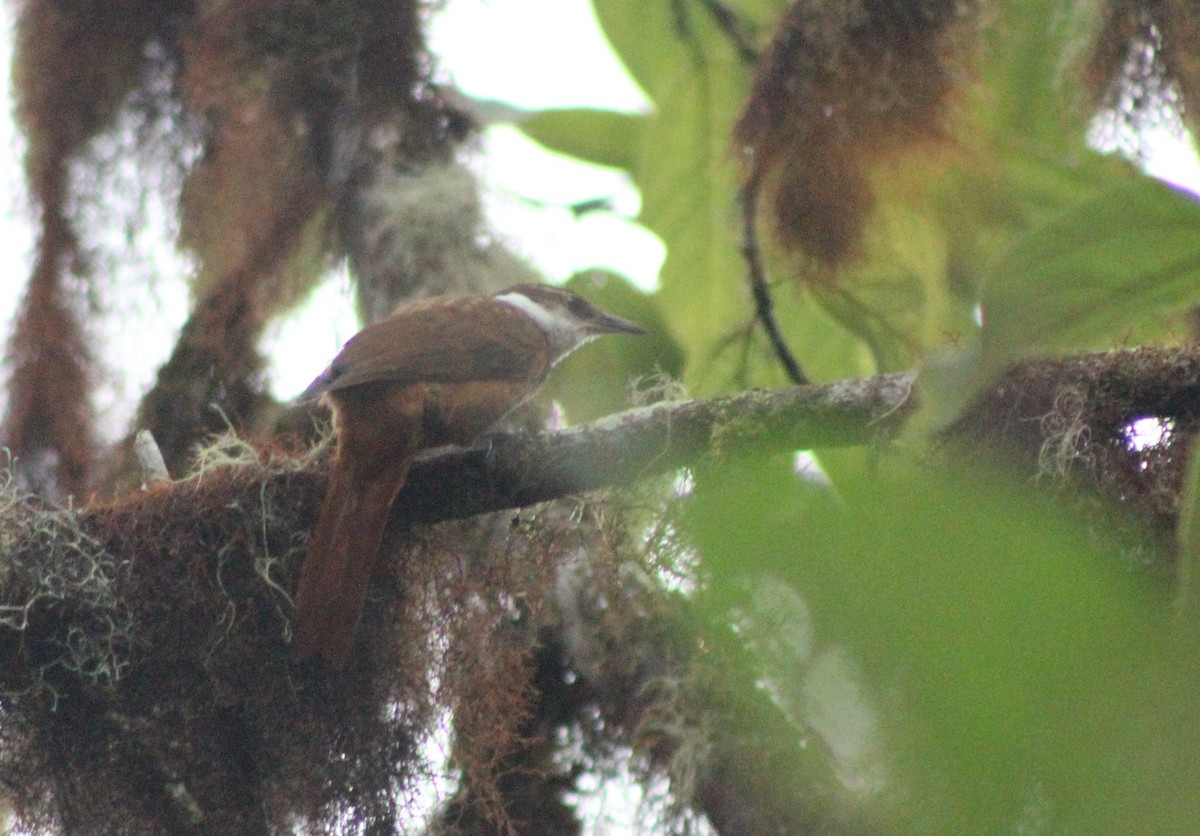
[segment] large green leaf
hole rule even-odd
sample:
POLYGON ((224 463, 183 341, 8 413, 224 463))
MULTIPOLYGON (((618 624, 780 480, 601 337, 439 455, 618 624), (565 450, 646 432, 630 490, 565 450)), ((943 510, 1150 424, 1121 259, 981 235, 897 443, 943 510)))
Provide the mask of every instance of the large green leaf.
MULTIPOLYGON (((800 646, 793 668, 768 669, 763 677, 774 693, 812 696, 831 654, 849 655, 855 697, 843 706, 815 703, 816 711, 845 711, 850 734, 823 741, 839 761, 864 738, 877 761, 878 801, 908 799, 890 812, 892 833, 1183 833, 1200 821, 1200 695, 1194 638, 1169 633, 1163 600, 1130 576, 1117 572, 1104 534, 1086 533, 1041 498, 977 472, 966 480, 927 470, 842 484, 837 501, 815 501, 813 489, 770 460, 698 474, 692 508, 680 529, 697 543, 713 600, 737 601, 742 623, 759 627, 758 647, 800 646), (755 577, 804 596, 807 630, 779 611, 752 613, 741 590, 755 586, 755 577)), ((826 716, 806 715, 802 698, 798 720, 819 729, 838 728, 826 716)))
POLYGON ((984 345, 988 356, 1002 358, 1023 352, 1104 344, 1127 337, 1133 329, 1161 321, 1162 317, 1200 302, 1200 206, 1194 197, 1146 177, 1135 176, 1090 189, 1071 204, 1016 239, 1006 254, 990 265, 984 289, 984 345))
POLYGON ((1015 354, 1107 345, 1164 336, 1163 317, 1198 300, 1195 265, 1196 209, 1191 199, 1149 179, 1116 157, 1105 158, 1086 147, 1092 101, 1079 93, 1075 64, 1099 24, 1104 5, 1087 2, 1053 9, 1036 0, 1006 0, 998 6, 979 62, 982 91, 976 98, 980 132, 970 144, 991 149, 944 200, 959 251, 957 262, 966 265, 982 288, 984 369, 993 369, 1015 354))
MULTIPOLYGON (((735 171, 729 143, 730 129, 749 82, 750 70, 737 56, 729 42, 696 5, 630 0, 595 0, 597 16, 619 56, 653 102, 655 110, 646 122, 633 175, 643 193, 642 221, 663 239, 669 253, 661 277, 660 295, 674 332, 688 352, 694 381, 707 366, 716 343, 746 320, 748 309, 741 279, 745 270, 736 245, 735 171)), ((728 373, 706 377, 707 388, 720 388, 728 383, 728 373)))
POLYGON ((814 291, 823 307, 854 333, 870 348, 875 367, 885 371, 909 368, 928 351, 949 341, 959 342, 974 334, 973 299, 955 292, 948 280, 950 240, 931 196, 898 186, 883 173, 876 178, 878 202, 865 238, 866 257, 862 262, 838 271, 836 284, 828 288, 818 285, 814 291))
POLYGON ((559 109, 543 111, 520 122, 520 129, 535 140, 559 151, 594 163, 631 171, 637 166, 636 147, 644 116, 591 109, 559 109))
POLYGON ((1082 105, 1071 78, 1071 61, 1084 39, 1092 17, 1101 11, 1101 3, 1048 4, 1040 0, 1001 0, 988 6, 992 16, 984 36, 984 45, 978 61, 981 90, 975 101, 981 132, 1000 144, 1015 144, 1044 154, 1083 151, 1090 115, 1082 105))
POLYGON ((1200 455, 1196 455, 1199 449, 1194 444, 1188 454, 1188 463, 1180 501, 1179 520, 1177 531, 1178 556, 1177 571, 1176 609, 1179 616, 1195 621, 1200 614, 1200 545, 1200 455))
MULTIPOLYGON (((593 6, 605 35, 630 74, 657 105, 665 87, 694 61, 703 63, 714 58, 725 64, 735 58, 728 36, 720 31, 712 12, 705 3, 686 0, 654 0, 647 2, 632 0, 593 0, 593 6), (726 47, 718 57, 706 51, 713 47, 726 47), (685 59, 683 64, 675 63, 681 56, 685 59)), ((789 7, 789 0, 737 0, 724 6, 741 23, 743 31, 767 32, 773 27, 777 17, 789 7)), ((765 40, 760 38, 759 47, 765 47, 765 40)))
MULTIPOLYGON (((664 240, 668 250, 659 297, 670 327, 689 358, 686 379, 701 392, 784 382, 777 363, 752 320, 753 309, 747 288, 746 266, 740 252, 740 221, 737 200, 737 163, 730 145, 731 128, 749 88, 753 68, 743 60, 703 4, 617 0, 595 0, 597 14, 618 55, 654 103, 654 111, 642 121, 631 172, 643 193, 642 221, 664 240)), ((776 292, 778 313, 796 354, 816 378, 850 375, 869 370, 860 345, 805 295, 785 290, 776 292)), ((779 1, 738 3, 737 12, 766 24, 786 6, 779 1)))
MULTIPOLYGON (((1096 260, 1071 266, 1080 241, 1059 235, 1073 206, 1086 213, 1088 199, 1110 189, 1152 189, 1128 170, 1084 150, 1086 114, 1065 108, 1064 57, 1082 28, 1076 20, 1051 15, 1035 0, 1010 0, 1000 6, 979 61, 982 92, 957 103, 965 154, 916 178, 904 165, 872 172, 877 208, 865 240, 866 259, 818 287, 815 295, 776 292, 777 312, 794 353, 817 379, 910 365, 932 347, 962 343, 975 330, 969 316, 980 286, 986 284, 989 357, 1018 348, 1043 348, 1125 336, 1130 323, 1113 309, 1122 294, 1144 287, 1138 280, 1085 282, 1086 293, 1053 276, 1064 268, 1098 270, 1096 260), (1099 292, 1099 305, 1085 297, 1099 292)), ((670 328, 688 358, 686 379, 701 392, 782 382, 778 366, 752 322, 736 195, 738 169, 729 145, 730 128, 748 92, 752 71, 702 3, 594 0, 599 19, 614 48, 655 105, 646 118, 579 113, 548 114, 529 123, 530 134, 564 150, 628 168, 644 194, 642 220, 668 247, 660 300, 670 328)), ((1164 272, 1143 321, 1186 302, 1186 263, 1150 258, 1164 272)), ((766 21, 784 5, 764 1, 732 6, 766 21)), ((771 278, 793 279, 797 264, 774 260, 771 278)), ((1164 237, 1150 228, 1147 235, 1142 243, 1154 246, 1164 237)))

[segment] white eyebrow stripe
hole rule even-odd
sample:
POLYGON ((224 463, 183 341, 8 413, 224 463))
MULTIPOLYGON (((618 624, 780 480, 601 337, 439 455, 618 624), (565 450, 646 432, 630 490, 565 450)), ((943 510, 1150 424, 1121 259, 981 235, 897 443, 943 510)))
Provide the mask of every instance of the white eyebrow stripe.
POLYGON ((555 337, 562 337, 574 335, 579 325, 573 318, 563 315, 560 311, 548 309, 522 293, 503 293, 495 297, 499 301, 514 307, 531 318, 540 327, 555 337))

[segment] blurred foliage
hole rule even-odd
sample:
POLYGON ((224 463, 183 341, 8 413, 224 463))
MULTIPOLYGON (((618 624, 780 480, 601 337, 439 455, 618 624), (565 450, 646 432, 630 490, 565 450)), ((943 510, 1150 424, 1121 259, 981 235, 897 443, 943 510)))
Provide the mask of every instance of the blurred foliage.
POLYGON ((1094 183, 1082 189, 1056 213, 1021 236, 1020 243, 990 265, 982 294, 987 317, 983 331, 985 350, 1009 357, 1022 351, 1077 347, 1126 340, 1132 331, 1143 341, 1170 336, 1163 320, 1164 312, 1182 311, 1200 302, 1200 249, 1196 246, 1200 229, 1200 207, 1195 198, 1144 176, 1094 183))
POLYGON ((781 624, 787 616, 778 588, 797 592, 793 621, 807 624, 808 642, 791 655, 791 664, 770 667, 766 684, 795 713, 794 720, 816 730, 835 762, 894 809, 900 833, 1179 833, 1200 820, 1198 745, 1196 635, 1169 628, 1161 589, 1120 570, 1103 531, 1082 535, 1078 524, 1028 488, 981 476, 909 471, 842 486, 838 502, 776 461, 752 461, 698 474, 696 492, 681 529, 703 552, 709 583, 707 596, 718 613, 743 602, 756 585, 773 586, 776 605, 747 616, 744 633, 754 636, 755 621, 781 624), (823 703, 818 695, 840 674, 858 697, 823 703), (848 652, 857 664, 831 665, 848 652), (876 787, 866 779, 872 774, 886 776, 876 787))

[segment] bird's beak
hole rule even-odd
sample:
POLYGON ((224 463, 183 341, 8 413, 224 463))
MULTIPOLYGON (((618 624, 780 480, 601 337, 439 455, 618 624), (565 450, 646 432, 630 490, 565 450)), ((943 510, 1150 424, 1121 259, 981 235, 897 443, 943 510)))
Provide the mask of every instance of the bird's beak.
POLYGON ((643 334, 647 333, 647 329, 637 323, 618 317, 606 314, 603 318, 593 324, 597 333, 616 333, 643 334))

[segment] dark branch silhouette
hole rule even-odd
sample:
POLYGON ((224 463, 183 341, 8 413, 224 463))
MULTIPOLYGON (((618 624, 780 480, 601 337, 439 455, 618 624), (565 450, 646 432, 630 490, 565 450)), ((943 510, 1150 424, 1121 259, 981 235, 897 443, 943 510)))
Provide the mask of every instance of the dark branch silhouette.
POLYGON ((751 288, 755 303, 755 314, 765 330, 774 351, 790 381, 799 385, 808 384, 810 380, 793 355, 785 340, 774 315, 773 304, 767 284, 757 233, 757 213, 758 179, 752 174, 740 191, 742 219, 742 253, 747 263, 751 288))

